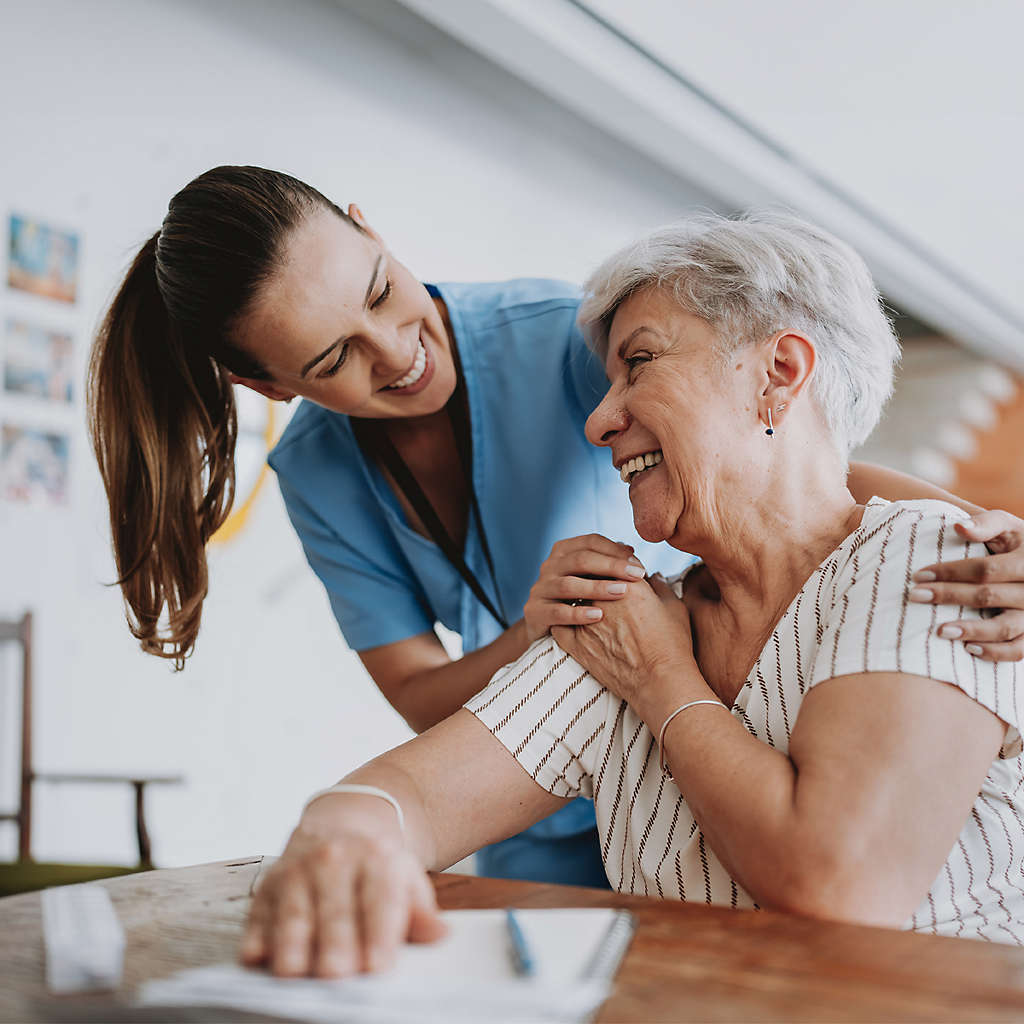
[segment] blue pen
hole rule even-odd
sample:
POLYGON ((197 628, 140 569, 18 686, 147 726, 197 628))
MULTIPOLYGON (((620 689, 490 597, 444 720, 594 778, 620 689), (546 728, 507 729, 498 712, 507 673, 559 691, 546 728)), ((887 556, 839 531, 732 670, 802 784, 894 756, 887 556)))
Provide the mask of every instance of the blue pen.
POLYGON ((510 952, 517 975, 527 977, 534 975, 535 965, 528 944, 513 910, 506 909, 506 924, 508 935, 510 952))

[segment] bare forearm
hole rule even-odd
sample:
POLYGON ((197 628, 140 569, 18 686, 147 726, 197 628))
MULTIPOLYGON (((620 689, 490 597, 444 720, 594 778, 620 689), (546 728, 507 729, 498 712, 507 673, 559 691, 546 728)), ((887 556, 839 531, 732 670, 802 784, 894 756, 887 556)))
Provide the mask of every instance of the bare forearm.
POLYGON ((393 796, 404 811, 404 837, 394 809, 382 798, 366 795, 328 794, 312 802, 304 813, 300 827, 327 839, 351 831, 386 842, 399 842, 427 869, 445 868, 480 847, 517 833, 565 803, 541 788, 522 769, 487 729, 468 711, 459 712, 423 734, 382 755, 351 773, 344 781, 378 788, 393 796))
POLYGON ((847 485, 855 500, 862 505, 875 495, 891 501, 900 500, 923 499, 941 500, 956 505, 972 515, 983 510, 962 498, 913 476, 871 463, 854 463, 850 464, 847 485))
MULTIPOLYGON (((708 844, 730 874, 761 907, 814 914, 818 904, 820 869, 827 869, 828 856, 815 848, 819 838, 828 833, 824 819, 812 812, 794 763, 785 755, 752 737, 743 725, 724 708, 701 704, 674 718, 665 735, 665 757, 678 786, 698 822, 708 844)), ((681 693, 677 675, 675 686, 664 689, 664 696, 638 709, 656 737, 666 717, 676 708, 692 700, 710 699, 716 696, 698 674, 681 693)))
POLYGON ((526 650, 528 644, 524 622, 520 620, 491 643, 456 660, 451 660, 415 673, 407 678, 393 704, 415 731, 423 732, 454 713, 483 688, 501 667, 513 661, 526 650))

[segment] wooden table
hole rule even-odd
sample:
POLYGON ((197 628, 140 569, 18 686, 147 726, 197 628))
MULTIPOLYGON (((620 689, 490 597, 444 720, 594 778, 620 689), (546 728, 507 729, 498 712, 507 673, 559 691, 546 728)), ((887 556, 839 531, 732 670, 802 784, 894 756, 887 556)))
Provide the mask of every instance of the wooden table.
MULTIPOLYGON (((624 896, 595 890, 443 874, 433 877, 443 909, 497 907, 612 906, 629 908, 637 916, 637 933, 598 1021, 1024 1021, 1024 950, 977 941, 928 937, 887 930, 820 922, 769 912, 740 911, 624 896)), ((129 1001, 138 983, 183 969, 233 959, 261 858, 149 872, 104 881, 127 932, 124 985, 116 996, 129 1001)), ((0 1021, 113 1019, 98 1001, 92 1018, 80 1010, 90 1004, 78 997, 67 1017, 46 1003, 39 894, 25 894, 0 900, 0 1021)), ((148 1011, 119 1019, 168 1020, 148 1011)), ((218 1012, 214 1020, 251 1019, 218 1012)))

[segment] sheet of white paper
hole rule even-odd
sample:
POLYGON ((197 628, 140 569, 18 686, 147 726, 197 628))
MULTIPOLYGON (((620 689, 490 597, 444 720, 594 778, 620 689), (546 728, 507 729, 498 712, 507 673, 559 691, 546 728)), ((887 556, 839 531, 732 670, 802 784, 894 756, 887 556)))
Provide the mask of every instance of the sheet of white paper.
POLYGON ((224 1005, 328 1024, 355 1021, 380 1024, 403 1021, 442 1022, 585 1021, 605 999, 611 985, 605 980, 584 980, 584 972, 615 918, 615 911, 596 909, 576 910, 523 910, 516 913, 533 955, 537 972, 530 978, 517 978, 510 958, 504 910, 460 911, 444 913, 449 935, 437 943, 403 946, 394 968, 386 972, 337 981, 280 978, 228 964, 188 971, 165 980, 147 983, 140 992, 141 1001, 148 1004, 224 1005))

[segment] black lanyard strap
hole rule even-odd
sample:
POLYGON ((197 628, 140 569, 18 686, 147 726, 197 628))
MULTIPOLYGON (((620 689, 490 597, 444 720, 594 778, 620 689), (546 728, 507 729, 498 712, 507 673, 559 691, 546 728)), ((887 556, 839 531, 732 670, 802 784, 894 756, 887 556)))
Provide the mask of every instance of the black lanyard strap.
POLYGON ((459 456, 469 492, 471 514, 476 517, 482 549, 501 612, 497 610, 478 579, 466 562, 458 546, 448 532, 423 489, 387 434, 385 420, 352 420, 353 429, 363 450, 376 455, 388 471, 425 526, 431 538, 440 548, 448 561, 457 571, 479 601, 506 631, 509 627, 500 594, 492 558, 472 479, 472 457, 469 433, 468 407, 461 382, 446 407, 452 424, 459 456))

